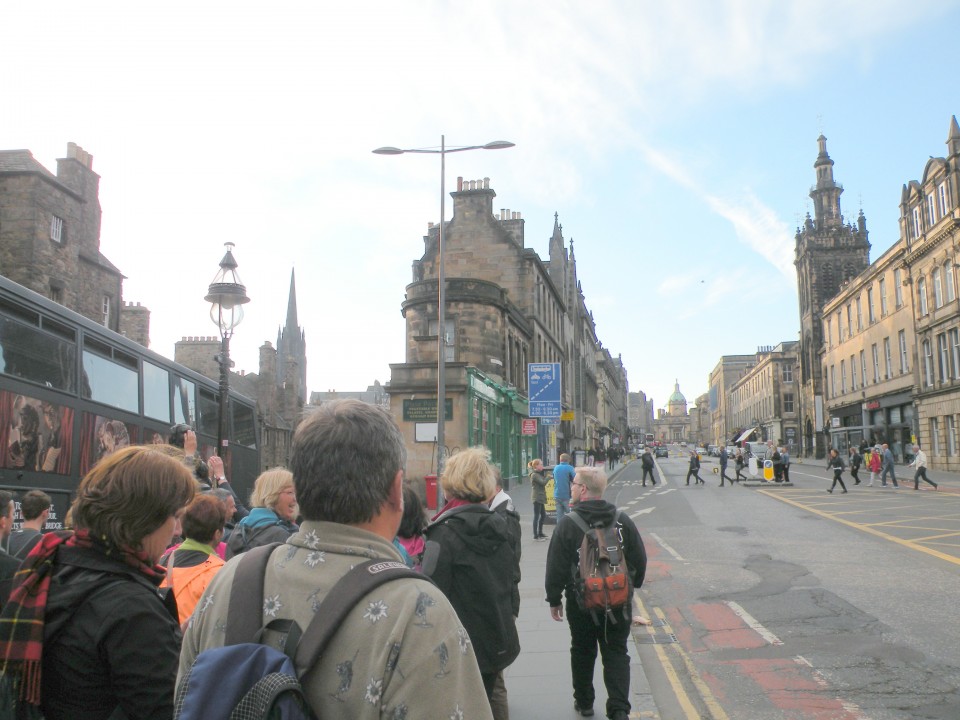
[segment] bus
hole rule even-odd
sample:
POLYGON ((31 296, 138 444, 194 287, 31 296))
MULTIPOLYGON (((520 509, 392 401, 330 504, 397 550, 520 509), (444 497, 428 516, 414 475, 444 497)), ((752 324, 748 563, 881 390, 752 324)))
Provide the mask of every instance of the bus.
MULTIPOLYGON (((195 428, 199 451, 205 460, 215 451, 219 420, 219 384, 140 345, 0 275, 0 487, 18 494, 30 489, 42 489, 54 500, 46 530, 63 529, 65 515, 80 480, 100 458, 120 447, 132 444, 165 443, 173 425, 183 423, 195 428)), ((226 474, 240 498, 246 498, 260 469, 259 436, 255 401, 230 391, 224 437, 223 457, 226 474)), ((15 526, 21 524, 18 501, 15 526)))

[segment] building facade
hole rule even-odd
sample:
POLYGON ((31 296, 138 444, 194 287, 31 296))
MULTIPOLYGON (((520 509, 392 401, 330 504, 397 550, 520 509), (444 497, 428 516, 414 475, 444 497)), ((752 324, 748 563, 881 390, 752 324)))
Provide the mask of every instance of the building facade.
POLYGON ((799 343, 795 341, 785 341, 775 346, 759 348, 754 365, 748 369, 740 380, 733 384, 730 395, 733 424, 747 431, 756 427, 755 440, 772 441, 779 446, 786 446, 792 455, 798 451, 800 439, 800 419, 797 396, 798 392, 797 372, 799 343))
POLYGON ((144 345, 149 346, 149 312, 145 307, 124 303, 122 296, 123 274, 100 251, 101 206, 99 200, 99 176, 92 169, 93 157, 74 143, 68 143, 66 157, 57 160, 56 176, 35 159, 29 150, 0 150, 0 273, 12 280, 144 345))
MULTIPOLYGON (((524 242, 524 221, 519 213, 504 209, 494 215, 493 202, 496 196, 487 179, 465 182, 459 178, 453 197, 453 215, 443 228, 446 287, 444 342, 446 412, 445 417, 445 453, 475 445, 487 446, 508 485, 526 474, 526 462, 538 455, 548 464, 556 462, 559 452, 583 450, 626 431, 627 380, 621 364, 603 353, 577 277, 572 241, 568 249, 557 217, 549 243, 549 258, 546 262, 524 242), (560 363, 562 418, 534 424, 522 422, 528 417, 527 370, 528 363, 560 363)), ((389 388, 391 412, 408 442, 408 477, 413 483, 437 471, 436 420, 438 353, 438 290, 437 273, 439 226, 431 224, 424 239, 424 254, 413 263, 413 278, 401 307, 406 326, 405 362, 392 364, 389 388)))
POLYGON ((733 413, 730 396, 733 387, 756 362, 756 355, 730 355, 722 357, 709 376, 708 407, 710 415, 709 443, 724 446, 732 444, 743 430, 742 426, 736 425, 733 420, 733 413))
POLYGON ((680 390, 678 380, 675 384, 675 390, 668 399, 667 407, 659 409, 654 425, 655 439, 662 442, 681 442, 691 439, 690 432, 691 417, 688 413, 688 403, 680 390))
POLYGON ((851 280, 824 308, 822 365, 825 405, 829 431, 829 444, 845 455, 849 447, 866 444, 888 443, 899 462, 912 460, 911 446, 916 420, 913 392, 916 379, 916 340, 914 330, 914 304, 905 267, 906 243, 902 237, 862 273, 851 280))
POLYGON ((916 435, 927 453, 931 467, 960 471, 960 447, 957 430, 960 419, 960 304, 957 296, 956 273, 958 250, 960 246, 960 128, 954 115, 948 132, 946 157, 929 158, 920 180, 904 185, 900 207, 900 236, 905 247, 904 264, 908 291, 912 293, 917 348, 915 400, 917 416, 916 435))
POLYGON ((798 455, 825 457, 827 432, 823 403, 823 381, 820 357, 824 341, 821 319, 825 303, 836 295, 843 283, 858 275, 868 266, 870 246, 865 217, 861 211, 855 224, 846 224, 841 212, 840 197, 844 188, 833 179, 833 161, 826 150, 826 139, 822 134, 818 139, 819 153, 815 163, 816 183, 809 193, 814 205, 814 216, 807 215, 804 225, 796 232, 795 265, 797 269, 800 318, 800 370, 799 409, 802 425, 798 455))

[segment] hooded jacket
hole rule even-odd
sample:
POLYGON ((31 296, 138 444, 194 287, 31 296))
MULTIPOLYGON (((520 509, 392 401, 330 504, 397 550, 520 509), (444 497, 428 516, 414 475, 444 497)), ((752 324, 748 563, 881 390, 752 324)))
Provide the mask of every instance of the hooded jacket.
POLYGON ((276 542, 284 543, 293 534, 299 529, 296 525, 279 517, 271 508, 253 508, 236 526, 227 543, 226 560, 256 547, 276 542))
MULTIPOLYGON (((561 606, 561 596, 564 591, 568 600, 575 600, 574 573, 578 563, 580 546, 583 539, 583 532, 572 518, 564 516, 559 522, 551 538, 547 556, 545 584, 547 602, 552 607, 561 606)), ((605 500, 588 500, 577 504, 572 512, 576 512, 592 527, 608 526, 615 521, 620 525, 625 557, 634 589, 641 587, 645 576, 646 564, 646 553, 640 534, 630 517, 605 500)))
POLYGON ((509 666, 518 655, 520 647, 512 609, 512 593, 517 565, 517 558, 511 546, 507 521, 499 514, 482 505, 470 504, 455 507, 443 513, 426 528, 425 535, 427 541, 423 561, 423 573, 430 577, 450 601, 468 634, 475 651, 480 670, 484 673, 496 672, 509 666))

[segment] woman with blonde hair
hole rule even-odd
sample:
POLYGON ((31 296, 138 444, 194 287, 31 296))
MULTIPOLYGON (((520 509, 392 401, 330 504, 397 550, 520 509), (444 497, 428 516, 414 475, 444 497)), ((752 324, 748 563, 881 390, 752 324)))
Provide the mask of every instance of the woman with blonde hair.
POLYGON ((533 522, 534 540, 546 540, 547 536, 542 532, 546 516, 546 486, 548 482, 542 460, 538 458, 528 462, 529 476, 531 484, 531 497, 533 504, 533 522))
POLYGON ((124 717, 133 720, 168 720, 173 714, 174 687, 179 655, 179 637, 176 607, 158 591, 165 572, 156 564, 174 535, 175 517, 194 496, 196 484, 188 470, 176 459, 149 446, 130 446, 118 449, 100 461, 81 481, 70 513, 75 530, 47 533, 23 563, 0 623, 0 707, 29 706, 48 720, 105 720, 109 717, 124 717))
POLYGON ((511 596, 517 561, 511 546, 509 529, 503 516, 489 509, 487 503, 497 494, 494 469, 489 462, 489 452, 484 448, 468 448, 447 459, 440 481, 447 502, 425 531, 426 541, 422 569, 447 596, 457 613, 473 645, 489 700, 498 673, 511 664, 519 653, 519 640, 512 611, 511 596))
POLYGON ((275 468, 264 472, 256 479, 250 499, 251 508, 250 513, 237 524, 228 541, 226 555, 227 560, 252 548, 276 542, 285 542, 288 537, 297 531, 298 527, 295 523, 298 511, 292 473, 284 468, 275 468))

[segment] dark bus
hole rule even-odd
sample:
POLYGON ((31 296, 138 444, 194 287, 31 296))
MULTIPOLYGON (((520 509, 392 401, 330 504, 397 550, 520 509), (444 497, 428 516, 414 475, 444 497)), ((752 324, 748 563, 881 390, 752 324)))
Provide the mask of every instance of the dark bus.
MULTIPOLYGON (((219 418, 219 384, 5 278, 0 276, 0 487, 19 493, 29 489, 42 489, 55 500, 46 530, 62 529, 65 515, 80 479, 104 455, 127 444, 165 443, 172 425, 185 422, 196 430, 200 454, 207 459, 215 450, 219 418)), ((239 496, 245 500, 259 471, 259 438, 255 402, 232 391, 228 400, 224 460, 226 474, 239 496)), ((16 526, 22 520, 17 502, 16 526)))

